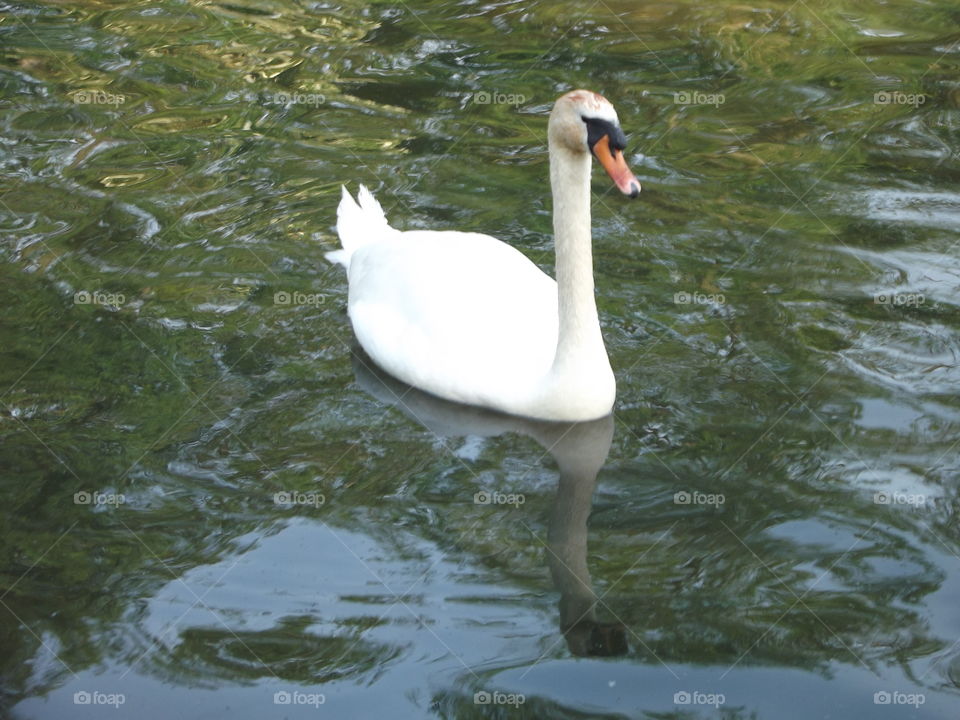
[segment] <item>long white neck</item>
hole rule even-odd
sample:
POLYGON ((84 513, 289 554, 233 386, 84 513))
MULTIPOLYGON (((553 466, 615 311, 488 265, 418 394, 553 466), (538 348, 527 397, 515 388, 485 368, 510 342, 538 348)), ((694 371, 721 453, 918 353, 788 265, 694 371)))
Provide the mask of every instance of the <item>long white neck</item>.
POLYGON ((591 232, 590 186, 591 156, 587 153, 574 154, 560 147, 553 147, 550 153, 550 170, 553 201, 553 211, 559 308, 559 337, 553 370, 560 371, 580 362, 584 353, 596 354, 597 345, 603 351, 594 291, 591 232))
POLYGON ((522 401, 509 408, 510 412, 548 420, 579 421, 601 418, 610 413, 615 398, 616 384, 603 342, 594 295, 591 231, 590 190, 591 155, 585 152, 575 153, 554 142, 549 143, 558 294, 558 333, 553 362, 549 370, 522 401))
POLYGON ((558 341, 552 374, 559 375, 582 372, 591 368, 610 371, 601 333, 595 299, 592 254, 590 190, 591 156, 585 152, 575 154, 560 146, 552 146, 550 150, 550 169, 552 193, 559 309, 559 328, 558 341))

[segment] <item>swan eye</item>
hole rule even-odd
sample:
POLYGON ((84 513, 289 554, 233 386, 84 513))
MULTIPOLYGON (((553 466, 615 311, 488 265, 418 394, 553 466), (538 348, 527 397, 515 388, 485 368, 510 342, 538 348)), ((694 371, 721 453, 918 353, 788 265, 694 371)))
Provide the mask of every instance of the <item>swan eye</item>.
POLYGON ((583 120, 587 127, 588 136, 587 138, 588 146, 592 152, 595 143, 605 136, 609 136, 609 145, 611 149, 622 151, 626 148, 626 138, 621 128, 617 125, 607 120, 596 118, 582 117, 583 120))

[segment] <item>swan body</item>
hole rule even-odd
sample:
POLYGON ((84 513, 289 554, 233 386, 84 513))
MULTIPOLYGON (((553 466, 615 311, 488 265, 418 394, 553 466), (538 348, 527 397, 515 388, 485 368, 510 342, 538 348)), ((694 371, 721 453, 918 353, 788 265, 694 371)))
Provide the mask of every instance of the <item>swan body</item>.
MULTIPOLYGON (((348 312, 358 341, 369 356, 392 376, 442 398, 536 419, 575 421, 597 419, 610 413, 615 397, 615 382, 601 337, 593 292, 589 208, 590 152, 587 107, 608 131, 605 142, 622 145, 622 136, 610 103, 592 93, 577 90, 560 98, 550 118, 550 147, 558 282, 548 276, 518 250, 486 234, 451 231, 398 231, 389 225, 375 197, 361 185, 356 202, 344 188, 338 211, 337 229, 343 249, 329 253, 327 258, 348 268, 348 312), (573 141, 562 133, 577 132, 573 141)), ((607 168, 621 189, 634 196, 640 188, 633 175, 617 177, 607 168)), ((620 154, 618 171, 627 169, 620 154)))

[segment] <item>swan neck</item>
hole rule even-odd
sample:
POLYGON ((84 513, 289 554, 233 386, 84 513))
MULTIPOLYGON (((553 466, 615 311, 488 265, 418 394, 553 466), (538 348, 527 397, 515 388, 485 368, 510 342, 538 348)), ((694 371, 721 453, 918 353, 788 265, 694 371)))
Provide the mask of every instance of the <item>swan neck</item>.
POLYGON ((559 333, 555 369, 585 353, 594 353, 599 349, 605 356, 594 294, 591 229, 590 182, 591 158, 588 153, 574 153, 561 147, 551 147, 550 155, 554 229, 559 308, 559 333))

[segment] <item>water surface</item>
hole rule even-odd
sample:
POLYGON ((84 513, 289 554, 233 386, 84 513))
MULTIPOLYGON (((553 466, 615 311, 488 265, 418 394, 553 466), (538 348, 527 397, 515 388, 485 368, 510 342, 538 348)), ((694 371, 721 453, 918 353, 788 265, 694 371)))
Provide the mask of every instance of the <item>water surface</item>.
POLYGON ((0 713, 16 718, 165 717, 628 718, 956 718, 960 688, 960 534, 957 530, 960 420, 958 385, 960 11, 954 2, 595 2, 149 2, 66 1, 4 4, 0 18, 0 469, 0 713), (553 271, 545 118, 556 95, 580 85, 603 92, 617 107, 644 192, 634 203, 619 197, 599 170, 594 177, 594 245, 598 302, 619 391, 613 420, 574 429, 524 425, 440 405, 376 376, 352 347, 342 270, 327 264, 341 184, 370 186, 396 227, 487 231, 553 271), (484 490, 514 503, 474 502, 484 490))

